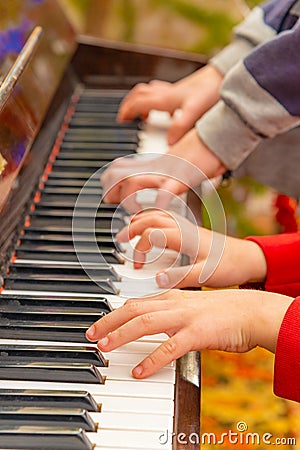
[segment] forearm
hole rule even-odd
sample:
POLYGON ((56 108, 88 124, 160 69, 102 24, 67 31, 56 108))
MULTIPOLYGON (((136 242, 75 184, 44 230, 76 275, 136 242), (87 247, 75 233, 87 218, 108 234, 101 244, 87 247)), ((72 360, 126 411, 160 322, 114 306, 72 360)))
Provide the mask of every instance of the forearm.
POLYGON ((179 106, 183 105, 187 98, 188 97, 198 95, 202 92, 202 113, 203 113, 213 106, 220 98, 219 94, 223 79, 223 74, 215 67, 208 63, 206 66, 196 71, 190 75, 174 83, 174 95, 179 101, 179 106))

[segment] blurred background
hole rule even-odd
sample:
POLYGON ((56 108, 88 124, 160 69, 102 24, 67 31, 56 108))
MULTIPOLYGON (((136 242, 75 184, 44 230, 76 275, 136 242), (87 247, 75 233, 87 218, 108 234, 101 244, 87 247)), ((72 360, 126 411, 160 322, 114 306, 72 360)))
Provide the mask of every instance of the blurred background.
POLYGON ((108 39, 173 48, 210 55, 230 41, 232 27, 243 18, 250 8, 259 3, 258 0, 196 0, 70 0, 60 0, 62 5, 67 9, 77 30, 81 32, 108 39))

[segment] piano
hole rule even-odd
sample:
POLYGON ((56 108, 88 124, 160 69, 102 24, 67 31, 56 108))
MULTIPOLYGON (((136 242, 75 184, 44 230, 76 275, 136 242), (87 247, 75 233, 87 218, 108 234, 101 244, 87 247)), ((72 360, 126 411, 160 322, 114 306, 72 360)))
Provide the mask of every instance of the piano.
MULTIPOLYGON (((158 78, 174 81, 200 67, 204 62, 200 56, 105 41, 85 36, 76 36, 56 1, 45 0, 37 2, 20 2, 22 10, 21 24, 8 32, 16 45, 1 62, 2 82, 0 88, 0 241, 1 290, 0 299, 0 449, 103 450, 197 449, 200 436, 200 358, 198 352, 191 352, 146 380, 136 381, 130 375, 132 367, 164 339, 163 335, 149 336, 102 355, 96 346, 86 341, 85 332, 91 323, 123 303, 125 298, 155 292, 154 274, 159 267, 154 262, 138 275, 133 271, 127 249, 117 244, 113 236, 128 221, 128 213, 117 205, 102 204, 97 209, 94 226, 94 238, 98 249, 90 245, 89 229, 91 212, 101 197, 101 181, 90 176, 115 158, 137 153, 148 138, 146 125, 137 121, 129 124, 116 124, 115 117, 121 99, 136 82, 158 78), (91 180, 79 211, 80 225, 76 230, 77 254, 74 248, 72 229, 73 210, 80 192, 87 180, 91 180), (83 266, 78 262, 78 251, 83 266)), ((160 259, 162 267, 174 258, 171 252, 160 259)))

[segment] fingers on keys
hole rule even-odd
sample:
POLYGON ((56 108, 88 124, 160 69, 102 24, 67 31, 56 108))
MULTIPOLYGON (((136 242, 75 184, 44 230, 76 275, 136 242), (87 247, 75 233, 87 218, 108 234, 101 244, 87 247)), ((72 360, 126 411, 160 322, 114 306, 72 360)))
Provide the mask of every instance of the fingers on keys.
POLYGON ((168 295, 162 294, 159 300, 157 296, 152 300, 148 298, 136 300, 135 299, 127 301, 123 307, 117 309, 94 324, 90 328, 87 332, 87 338, 93 341, 98 340, 98 345, 99 349, 105 352, 109 352, 126 343, 136 340, 145 335, 150 335, 165 332, 170 338, 163 343, 141 362, 137 367, 133 369, 133 376, 140 378, 145 378, 184 354, 190 350, 191 340, 183 337, 183 334, 188 333, 188 329, 184 329, 184 302, 182 302, 182 311, 172 309, 173 301, 168 295))

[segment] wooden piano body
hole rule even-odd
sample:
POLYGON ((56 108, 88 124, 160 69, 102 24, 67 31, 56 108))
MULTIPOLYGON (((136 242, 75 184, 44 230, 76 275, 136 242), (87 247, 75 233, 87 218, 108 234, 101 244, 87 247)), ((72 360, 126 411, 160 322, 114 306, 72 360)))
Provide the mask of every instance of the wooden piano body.
MULTIPOLYGON (((37 4, 38 12, 31 12, 31 28, 42 26, 31 34, 25 48, 19 55, 0 88, 0 151, 8 164, 0 176, 0 252, 1 274, 5 278, 12 262, 15 258, 15 250, 29 212, 46 170, 50 160, 57 150, 59 140, 58 135, 70 106, 71 99, 78 86, 89 89, 124 90, 130 89, 135 83, 156 78, 174 81, 190 73, 204 64, 203 57, 179 52, 104 41, 87 36, 79 36, 75 39, 70 26, 63 17, 56 2, 47 0, 37 4), (16 161, 15 154, 17 148, 21 152, 16 161)), ((194 433, 194 441, 182 444, 174 437, 172 448, 198 448, 195 444, 195 435, 199 436, 200 412, 200 369, 199 354, 191 353, 177 361, 175 392, 174 396, 175 404, 173 434, 184 433, 187 437, 194 433)), ((5 355, 1 354, 0 365, 5 365, 5 355)), ((4 387, 3 378, 0 382, 0 390, 4 387)), ((7 292, 5 279, 3 292, 7 292)), ((128 442, 124 448, 131 448, 128 442)), ((84 165, 84 155, 82 155, 82 165, 84 165)))

